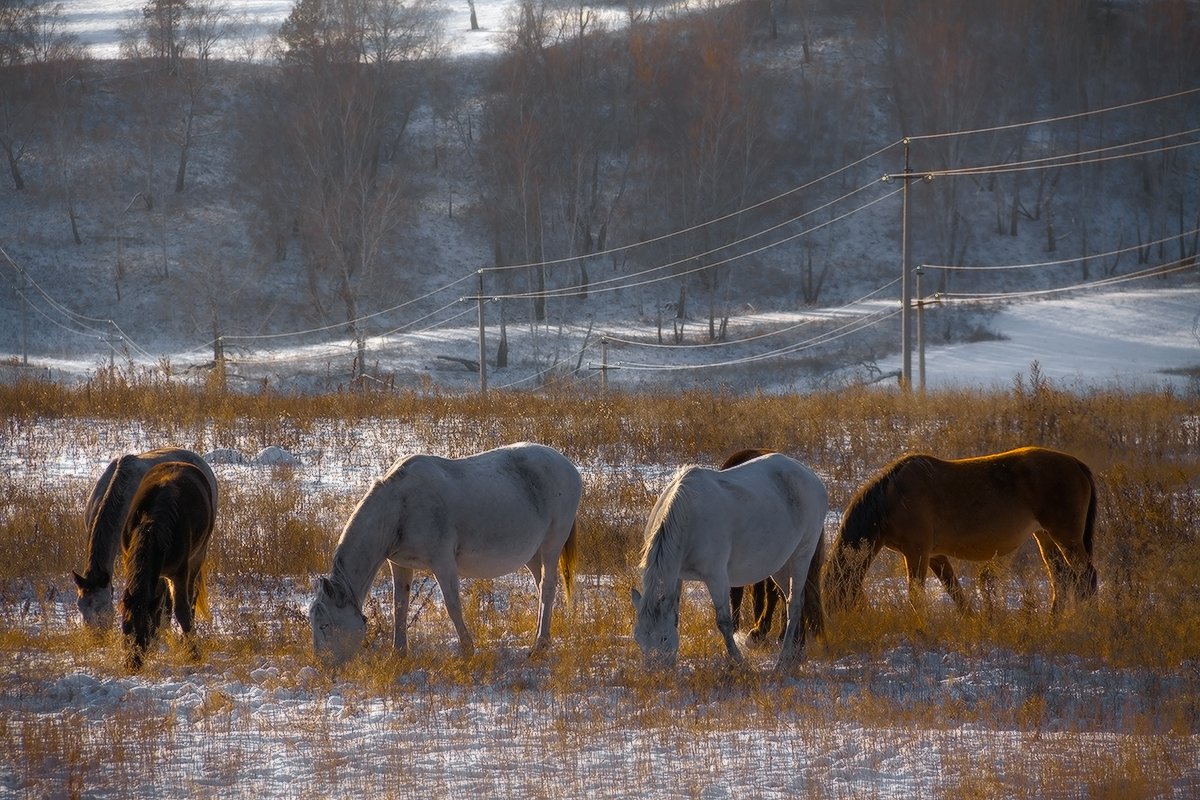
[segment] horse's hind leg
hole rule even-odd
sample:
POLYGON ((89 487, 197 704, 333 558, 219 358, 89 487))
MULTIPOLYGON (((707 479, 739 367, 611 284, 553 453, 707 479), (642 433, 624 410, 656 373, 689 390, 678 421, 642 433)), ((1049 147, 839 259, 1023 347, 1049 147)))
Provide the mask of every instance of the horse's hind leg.
POLYGON ((540 553, 531 560, 527 566, 533 576, 539 599, 539 611, 537 636, 533 647, 530 653, 531 656, 539 654, 549 646, 552 612, 558 579, 557 573, 553 568, 545 569, 545 563, 540 553))
POLYGON ((771 592, 773 587, 769 579, 752 584, 751 590, 754 624, 749 633, 750 638, 755 641, 761 641, 769 632, 771 621, 771 615, 774 609, 774 596, 771 592))
POLYGON ((1071 590, 1079 598, 1085 598, 1091 594, 1090 589, 1095 579, 1095 570, 1088 555, 1081 545, 1068 556, 1053 535, 1043 529, 1034 534, 1051 581, 1051 613, 1058 613, 1071 590))
POLYGON ((189 657, 193 660, 199 660, 201 654, 194 632, 194 604, 198 590, 196 574, 190 573, 186 568, 174 578, 174 615, 180 626, 184 643, 188 650, 189 657))
POLYGON ((785 603, 785 617, 779 657, 776 666, 776 671, 783 673, 790 672, 801 661, 806 634, 803 618, 804 591, 795 575, 805 573, 799 570, 790 571, 786 568, 774 576, 774 582, 785 603))
POLYGON ((964 614, 971 614, 971 607, 947 557, 939 555, 929 558, 929 566, 955 604, 959 611, 964 614))
POLYGON ((413 570, 402 566, 394 562, 389 561, 393 582, 393 609, 394 629, 393 644, 396 654, 402 656, 407 655, 407 634, 408 614, 413 570))

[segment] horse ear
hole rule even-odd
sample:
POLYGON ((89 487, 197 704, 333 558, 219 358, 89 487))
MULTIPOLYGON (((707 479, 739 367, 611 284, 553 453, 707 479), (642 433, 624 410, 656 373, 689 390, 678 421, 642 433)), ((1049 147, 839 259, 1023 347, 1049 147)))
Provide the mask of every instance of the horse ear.
POLYGON ((71 571, 76 585, 79 589, 85 589, 89 588, 89 581, 78 573, 73 571, 71 571))
POLYGON ((642 600, 642 594, 635 588, 631 588, 631 598, 634 608, 636 609, 640 608, 642 600))
POLYGON ((319 586, 321 591, 338 607, 344 607, 347 603, 347 597, 345 592, 336 584, 326 576, 319 577, 319 586))

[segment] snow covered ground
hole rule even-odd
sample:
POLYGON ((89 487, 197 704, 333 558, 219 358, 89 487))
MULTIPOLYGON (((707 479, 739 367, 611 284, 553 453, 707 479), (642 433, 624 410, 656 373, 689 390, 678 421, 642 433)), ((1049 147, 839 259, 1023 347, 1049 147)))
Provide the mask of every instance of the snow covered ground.
MULTIPOLYGON (((1196 388, 1200 363, 1200 286, 1175 289, 1145 289, 1080 294, 1072 297, 1014 302, 1002 308, 987 325, 1000 339, 928 347, 926 353, 926 383, 929 388, 957 386, 1003 387, 1010 384, 1017 373, 1028 375, 1032 362, 1037 361, 1041 372, 1061 388, 1116 387, 1153 389, 1169 386, 1179 389, 1196 388)), ((937 307, 927 311, 926 328, 937 327, 937 307)), ((899 356, 880 362, 885 371, 899 369, 899 356)), ((913 355, 914 382, 918 373, 918 354, 913 355)))
MULTIPOLYGON (((110 59, 120 57, 121 30, 145 5, 144 0, 70 0, 63 5, 66 28, 88 46, 90 54, 95 58, 110 59)), ((469 9, 466 0, 440 0, 444 15, 446 55, 468 56, 473 54, 495 52, 508 29, 508 13, 513 4, 510 0, 477 0, 475 5, 479 29, 471 31, 469 21, 469 9)), ((237 57, 249 51, 261 58, 265 53, 265 44, 274 34, 293 8, 294 0, 234 0, 226 3, 238 26, 238 32, 223 45, 231 57, 237 57)), ((624 15, 624 5, 600 7, 600 12, 617 19, 624 15)))
MULTIPOLYGON (((9 642, 29 637, 49 644, 25 649, 0 644, 0 739, 21 744, 0 760, 0 797, 406 797, 903 798, 1009 791, 1041 797, 1075 797, 1095 786, 1151 788, 1155 796, 1188 798, 1200 787, 1200 737, 1190 734, 1195 721, 1177 720, 1178 698, 1196 696, 1196 664, 1174 671, 1130 668, 1071 655, 1018 653, 993 644, 965 654, 918 630, 872 652, 830 654, 819 644, 795 677, 771 676, 774 647, 747 650, 752 668, 737 676, 725 665, 702 586, 689 584, 682 614, 709 635, 710 651, 689 657, 659 684, 645 681, 628 635, 589 643, 601 659, 581 665, 571 654, 570 643, 596 632, 570 629, 572 620, 595 618, 623 598, 609 576, 580 575, 574 615, 556 612, 556 647, 546 659, 528 660, 526 638, 503 630, 510 609, 532 605, 531 580, 523 574, 495 581, 488 599, 501 631, 480 637, 476 658, 466 664, 453 653, 454 635, 432 581, 418 576, 410 660, 383 684, 361 673, 335 675, 316 668, 308 652, 309 578, 213 584, 213 622, 204 624, 205 659, 192 666, 161 647, 140 676, 123 673, 115 640, 83 646, 69 580, 10 582, 0 587, 0 630, 9 642), (1170 776, 1140 772, 1170 763, 1170 776)), ((54 442, 52 419, 0 444, 5 473, 39 482, 70 482, 82 496, 111 453, 110 435, 140 449, 138 432, 107 426, 92 442, 69 441, 31 461, 18 442, 54 442)), ((274 472, 285 452, 275 449, 237 459, 232 450, 209 456, 225 485, 283 480, 357 495, 375 475, 346 455, 307 452, 301 442, 286 473, 274 472)), ((367 611, 383 627, 362 658, 380 660, 390 645, 390 580, 378 580, 367 611)), ((882 578, 871 591, 902 604, 901 585, 882 578)), ((931 593, 934 608, 950 614, 946 598, 931 593)), ((646 465, 647 474, 661 477, 659 465, 646 465)))

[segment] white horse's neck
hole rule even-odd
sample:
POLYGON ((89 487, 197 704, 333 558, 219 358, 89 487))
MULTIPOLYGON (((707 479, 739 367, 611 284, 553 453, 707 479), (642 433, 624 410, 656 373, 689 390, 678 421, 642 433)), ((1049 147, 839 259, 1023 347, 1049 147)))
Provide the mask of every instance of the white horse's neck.
POLYGON ((375 578, 395 543, 394 535, 396 524, 391 499, 394 489, 387 483, 377 483, 360 502, 345 526, 334 553, 331 574, 332 579, 345 585, 350 591, 360 611, 375 578))

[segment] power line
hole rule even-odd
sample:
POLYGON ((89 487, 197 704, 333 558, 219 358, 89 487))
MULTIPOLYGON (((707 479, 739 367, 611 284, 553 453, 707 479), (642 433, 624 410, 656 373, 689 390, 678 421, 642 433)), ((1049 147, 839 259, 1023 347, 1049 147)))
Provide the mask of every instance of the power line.
POLYGON ((944 302, 994 302, 1030 298, 1068 292, 1111 286, 1143 279, 1149 277, 1162 276, 1195 268, 1195 258, 1190 256, 1175 261, 1119 276, 1113 276, 1063 287, 1017 292, 989 293, 944 293, 937 296, 944 302))
POLYGON ((1109 146, 1090 150, 994 165, 957 168, 932 171, 928 174, 935 176, 955 176, 990 175, 1101 163, 1162 153, 1180 149, 1200 144, 1199 140, 1135 152, 1092 158, 1080 158, 1082 156, 1124 149, 1186 135, 1200 133, 1200 127, 1145 140, 1109 146))
MULTIPOLYGON (((836 217, 779 240, 718 261, 698 266, 679 272, 635 282, 616 285, 605 285, 666 270, 695 259, 697 255, 679 259, 638 272, 597 282, 586 287, 567 287, 536 292, 522 292, 498 295, 490 295, 495 299, 515 299, 560 298, 582 296, 636 288, 682 277, 724 265, 736 260, 761 253, 815 232, 845 219, 899 193, 903 189, 896 189, 836 217)), ((877 180, 846 194, 836 202, 878 184, 877 180)), ((709 252, 726 249, 727 245, 715 249, 709 252)))
POLYGON ((898 140, 852 162, 814 179, 780 193, 774 196, 716 218, 641 241, 604 250, 598 252, 514 265, 495 265, 482 268, 486 272, 497 272, 546 267, 576 262, 586 259, 595 259, 624 252, 636 248, 658 243, 720 223, 778 201, 836 176, 878 156, 899 144, 898 140))
POLYGON ((1184 232, 1156 240, 1102 253, 1088 254, 1072 258, 1021 264, 997 265, 966 265, 962 266, 933 264, 923 264, 923 268, 959 271, 999 271, 1050 267, 1077 263, 1088 260, 1105 258, 1154 247, 1161 244, 1188 236, 1200 234, 1200 228, 1184 232))
MULTIPOLYGON (((817 317, 810 317, 799 322, 761 334, 733 340, 692 344, 662 344, 655 342, 642 342, 605 334, 609 342, 628 346, 655 349, 668 349, 679 352, 737 346, 752 342, 783 335, 824 320, 817 317)), ((866 301, 899 282, 900 278, 896 278, 886 284, 849 303, 833 309, 824 309, 831 319, 866 301)))
POLYGON ((357 325, 372 319, 401 309, 449 289, 475 276, 475 273, 470 273, 436 289, 386 309, 361 316, 354 319, 300 331, 263 334, 226 335, 221 338, 230 341, 250 341, 267 340, 298 336, 310 335, 344 328, 350 325, 357 325))
POLYGON ((677 371, 737 366, 776 358, 829 343, 874 326, 901 314, 899 309, 885 310, 887 309, 852 320, 843 325, 808 339, 763 353, 728 360, 698 364, 673 364, 665 365, 640 362, 619 361, 615 364, 622 369, 649 371, 677 371))
MULTIPOLYGON (((308 346, 314 348, 323 347, 328 349, 321 352, 306 354, 294 354, 280 358, 266 358, 240 357, 228 360, 239 365, 257 365, 287 363, 298 363, 318 361, 357 352, 356 344, 346 341, 339 342, 323 342, 308 346)), ((442 329, 449 323, 469 313, 472 309, 467 309, 417 330, 404 331, 403 336, 416 337, 434 330, 442 329)), ((396 335, 402 329, 396 329, 387 333, 367 338, 368 343, 376 342, 388 336, 396 335)), ((420 319, 426 319, 457 304, 457 300, 420 319)), ((410 324, 416 324, 417 320, 410 324)))
POLYGON ((1103 114, 1192 95, 1200 92, 1200 86, 1199 87, 1095 110, 1029 121, 975 129, 914 136, 907 137, 911 140, 926 140, 997 132, 1054 123, 1103 114))

